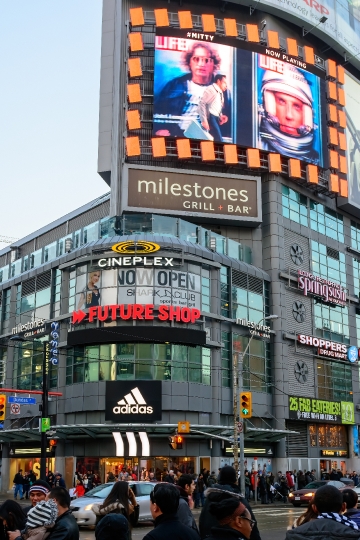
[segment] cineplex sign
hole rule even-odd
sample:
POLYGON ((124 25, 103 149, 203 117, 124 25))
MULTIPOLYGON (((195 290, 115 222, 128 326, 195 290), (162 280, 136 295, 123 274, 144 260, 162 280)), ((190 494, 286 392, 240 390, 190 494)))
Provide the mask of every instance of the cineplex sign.
POLYGON ((105 306, 93 306, 89 308, 87 312, 80 310, 72 312, 72 324, 78 324, 85 321, 89 322, 100 321, 105 321, 109 319, 113 321, 118 320, 149 320, 174 321, 186 323, 194 323, 200 318, 201 314, 199 309, 186 307, 162 305, 155 309, 154 304, 148 304, 144 305, 138 304, 116 304, 105 306))
POLYGON ((341 305, 346 305, 346 290, 339 284, 322 278, 302 270, 298 270, 298 288, 303 291, 306 297, 308 294, 319 297, 325 302, 341 305))
POLYGON ((358 356, 358 350, 355 346, 349 347, 344 344, 327 340, 322 338, 299 334, 298 339, 299 344, 317 348, 317 354, 320 356, 324 356, 337 359, 345 360, 356 361, 357 358, 354 360, 353 355, 358 356), (351 352, 352 357, 349 357, 349 352, 351 352))
POLYGON ((325 421, 329 423, 346 424, 354 424, 355 420, 354 413, 354 404, 351 402, 343 402, 329 401, 312 398, 293 396, 289 396, 289 419, 300 420, 321 421, 325 421))
POLYGON ((128 174, 124 176, 123 197, 125 203, 124 210, 153 210, 177 216, 191 214, 197 216, 220 218, 230 220, 240 220, 256 224, 261 221, 260 187, 260 178, 243 176, 238 177, 215 175, 191 174, 190 171, 184 172, 177 172, 165 169, 144 169, 127 167, 128 174))

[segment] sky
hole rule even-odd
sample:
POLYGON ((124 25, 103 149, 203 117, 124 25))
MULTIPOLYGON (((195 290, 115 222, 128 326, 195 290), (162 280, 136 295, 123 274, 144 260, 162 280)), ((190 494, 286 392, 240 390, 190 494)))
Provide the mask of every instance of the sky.
MULTIPOLYGON (((97 172, 97 155, 100 69, 102 0, 0 0, 0 69, 1 75, 0 96, 0 137, 1 189, 0 236, 21 238, 110 190, 97 172)), ((0 248, 6 247, 4 243, 0 243, 0 248)))

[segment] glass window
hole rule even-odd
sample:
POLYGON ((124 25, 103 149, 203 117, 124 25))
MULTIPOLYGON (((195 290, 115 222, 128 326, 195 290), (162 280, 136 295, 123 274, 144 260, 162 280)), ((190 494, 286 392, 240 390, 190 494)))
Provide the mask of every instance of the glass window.
POLYGON ((317 360, 317 376, 318 398, 331 401, 353 401, 352 378, 351 365, 334 362, 327 360, 317 360))
POLYGON ((22 313, 35 309, 35 293, 32 294, 25 297, 21 298, 21 303, 20 312, 22 313))
POLYGON ((315 321, 316 335, 331 340, 348 344, 350 343, 349 328, 348 307, 337 306, 335 305, 325 304, 320 301, 314 304, 314 317, 315 321))
POLYGON ((103 238, 111 237, 115 235, 115 226, 116 218, 114 217, 107 217, 100 220, 100 237, 103 238))
POLYGON ((32 269, 37 267, 41 265, 42 263, 42 255, 43 251, 44 250, 40 249, 31 254, 30 257, 30 268, 32 269))
POLYGON ((0 283, 7 280, 9 277, 9 267, 8 265, 3 267, 0 270, 0 283))
POLYGON ((99 239, 99 223, 98 221, 96 222, 85 227, 84 226, 83 233, 83 243, 85 244, 99 239))
POLYGON ((337 252, 339 258, 334 258, 328 255, 326 246, 315 241, 311 241, 312 271, 315 274, 327 280, 335 281, 346 287, 346 273, 345 254, 341 252, 337 252))
POLYGON ((314 201, 310 200, 310 225, 311 229, 321 233, 340 242, 344 243, 344 236, 343 219, 342 215, 337 213, 330 209, 314 201))
POLYGON ((353 221, 351 221, 351 243, 352 247, 358 250, 360 250, 360 225, 353 221))
POLYGON ((56 258, 57 254, 57 242, 55 241, 44 248, 44 262, 47 262, 52 260, 56 258))
POLYGON ((226 267, 221 267, 220 273, 221 293, 221 315, 225 317, 230 317, 230 298, 229 275, 229 269, 226 267))
POLYGON ((159 234, 163 236, 178 236, 177 225, 177 219, 166 216, 157 215, 153 215, 152 220, 153 234, 159 234))
POLYGON ((300 194, 290 188, 286 186, 282 185, 282 212, 283 216, 294 221, 303 225, 308 226, 308 218, 307 201, 307 197, 300 194))
POLYGON ((189 347, 180 345, 139 343, 141 344, 114 344, 98 346, 78 347, 68 351, 66 367, 66 384, 103 380, 139 379, 144 380, 171 380, 185 382, 193 382, 210 385, 211 381, 211 358, 210 349, 197 347, 189 347))
POLYGON ((10 267, 10 278, 16 277, 17 276, 21 274, 22 265, 22 261, 23 260, 19 259, 18 260, 11 264, 10 267))
POLYGON ((51 288, 50 287, 36 292, 36 307, 44 306, 45 305, 50 303, 51 292, 51 288))
MULTIPOLYGON (((42 372, 43 356, 43 341, 37 340, 33 341, 16 343, 14 358, 13 381, 14 387, 17 388, 27 390, 41 390, 43 376, 42 372)), ((49 368, 49 377, 50 387, 53 388, 57 386, 58 366, 51 366, 49 368)))
MULTIPOLYGON (((255 338, 253 338, 243 360, 243 388, 249 390, 263 392, 271 392, 270 344, 262 340, 255 338)), ((233 334, 233 354, 244 352, 249 342, 250 337, 237 334, 233 334)))

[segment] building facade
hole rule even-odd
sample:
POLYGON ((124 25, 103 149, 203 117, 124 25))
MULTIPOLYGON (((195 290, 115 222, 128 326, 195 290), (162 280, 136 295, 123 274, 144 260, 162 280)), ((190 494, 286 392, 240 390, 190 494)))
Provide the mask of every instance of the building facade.
MULTIPOLYGON (((62 471, 69 486, 76 471, 97 470, 104 481, 109 470, 118 473, 126 465, 139 472, 142 468, 153 469, 159 479, 165 467, 192 473, 232 463, 234 358, 243 352, 242 388, 252 392, 252 417, 244 422, 246 468, 274 470, 358 470, 359 440, 358 430, 360 317, 359 313, 360 218, 357 185, 357 131, 350 108, 359 76, 357 60, 348 63, 344 72, 337 45, 321 30, 299 40, 301 24, 295 15, 272 9, 254 13, 238 3, 204 7, 200 2, 178 9, 177 3, 104 1, 98 171, 111 188, 110 193, 0 251, 1 328, 0 371, 4 395, 23 396, 42 387, 43 342, 49 341, 50 321, 59 322, 58 362, 49 366, 50 400, 48 468, 62 471), (217 127, 203 128, 217 107, 203 120, 200 91, 216 85, 216 73, 224 82, 217 127), (245 76, 264 102, 248 101, 260 123, 256 126, 247 118, 245 76), (190 422, 181 450, 172 448, 168 440, 177 432, 178 422, 190 422), (297 112, 303 114, 301 127, 291 127, 297 112), (294 75, 301 88, 288 83, 294 75), (294 108, 281 116, 281 106, 294 108), (276 314, 278 319, 267 323, 266 317, 276 314), (274 87, 274 72, 282 85, 274 87), (253 129, 252 141, 243 137, 253 129)), ((8 405, 0 436, 2 446, 2 490, 10 489, 16 469, 39 471, 39 395, 36 404, 8 405)))

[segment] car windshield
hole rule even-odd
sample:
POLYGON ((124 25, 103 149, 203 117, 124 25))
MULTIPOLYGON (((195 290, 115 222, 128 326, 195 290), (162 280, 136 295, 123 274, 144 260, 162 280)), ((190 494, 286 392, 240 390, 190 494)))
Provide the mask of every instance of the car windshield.
POLYGON ((315 489, 319 488, 327 483, 326 481, 313 481, 315 482, 311 482, 305 486, 305 489, 315 489))
POLYGON ((114 484, 112 483, 108 483, 106 484, 102 484, 88 491, 85 495, 85 497, 94 497, 102 499, 105 499, 109 494, 114 484))

